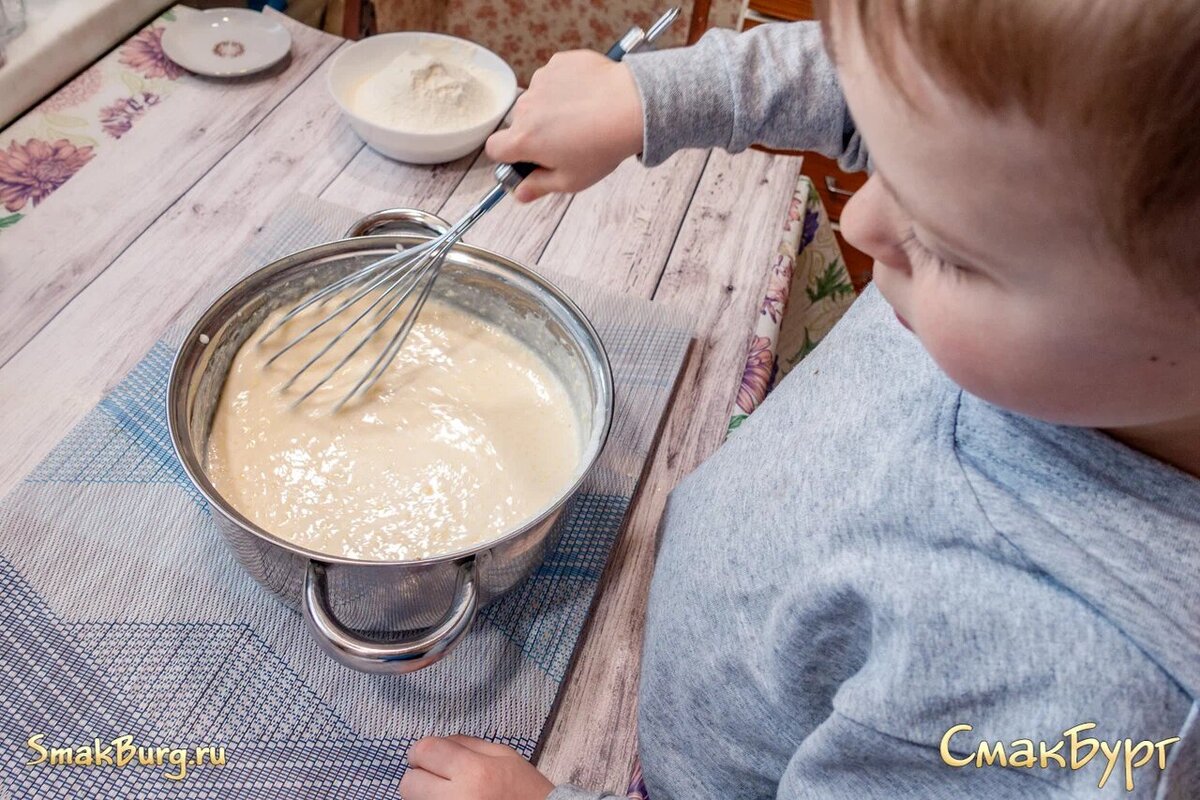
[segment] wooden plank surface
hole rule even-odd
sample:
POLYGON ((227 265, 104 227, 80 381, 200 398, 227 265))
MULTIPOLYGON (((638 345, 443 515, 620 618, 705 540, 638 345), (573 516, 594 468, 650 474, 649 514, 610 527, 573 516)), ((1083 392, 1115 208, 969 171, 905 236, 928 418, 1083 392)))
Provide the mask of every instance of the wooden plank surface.
POLYGON ((435 211, 441 208, 458 185, 474 160, 474 154, 444 165, 424 166, 404 164, 384 157, 365 145, 347 167, 321 194, 322 199, 365 212, 400 207, 412 207, 435 211))
POLYGON ((650 298, 660 278, 708 157, 707 151, 692 150, 676 154, 658 169, 648 170, 632 159, 626 161, 600 183, 574 197, 555 234, 537 262, 548 270, 601 283, 609 290, 650 298))
POLYGON ((687 311, 696 323, 697 339, 680 382, 649 472, 612 555, 588 629, 538 763, 552 780, 614 791, 624 790, 636 750, 637 686, 649 584, 653 572, 657 530, 669 491, 722 442, 756 316, 764 295, 773 250, 778 241, 799 171, 800 160, 750 151, 735 157, 715 150, 709 158, 653 298, 657 302, 687 311))
MULTIPOLYGON (((507 197, 476 224, 465 238, 467 242, 481 246, 525 263, 534 263, 554 233, 571 200, 569 195, 552 195, 524 205, 507 197)), ((461 217, 488 191, 495 185, 494 170, 496 164, 481 153, 439 213, 452 222, 461 217)))
POLYGON ((143 118, 120 142, 106 143, 90 163, 18 225, 5 233, 0 258, 0 365, 4 364, 84 287, 93 280, 168 207, 232 149, 323 62, 342 40, 274 14, 294 36, 293 56, 285 65, 266 76, 235 81, 213 81, 187 75, 180 79, 161 108, 143 118))
POLYGON ((673 415, 664 438, 665 465, 677 479, 691 471, 723 441, 773 259, 800 170, 801 159, 748 151, 737 156, 714 150, 688 212, 688 224, 681 230, 653 300, 691 313, 696 320, 702 344, 692 363, 698 377, 689 396, 686 389, 679 399, 687 413, 673 415))
MULTIPOLYGON (((412 207, 438 214, 452 224, 496 184, 493 174, 495 165, 480 151, 449 164, 428 167, 399 164, 383 157, 365 147, 349 166, 321 195, 322 199, 366 212, 395 207, 412 207)), ((526 205, 506 199, 479 221, 465 238, 467 242, 485 247, 520 261, 534 262, 552 235, 571 200, 569 196, 556 195, 526 205)))

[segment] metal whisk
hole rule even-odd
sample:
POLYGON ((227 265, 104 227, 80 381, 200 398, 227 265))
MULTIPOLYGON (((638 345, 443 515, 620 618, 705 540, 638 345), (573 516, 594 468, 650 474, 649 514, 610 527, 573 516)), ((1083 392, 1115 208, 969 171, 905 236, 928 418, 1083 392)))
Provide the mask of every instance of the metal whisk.
MULTIPOLYGON (((357 395, 368 391, 387 369, 398 354, 431 292, 446 255, 471 227, 539 166, 531 162, 498 165, 495 172, 496 185, 444 234, 368 265, 332 283, 307 298, 276 322, 258 341, 262 344, 286 323, 308 308, 324 303, 340 292, 358 287, 327 314, 290 340, 265 363, 269 365, 315 331, 348 312, 355 314, 352 320, 282 385, 286 390, 323 357, 356 326, 374 312, 374 317, 361 339, 292 404, 299 405, 333 377, 373 338, 379 334, 416 291, 416 298, 380 354, 353 387, 334 406, 335 411, 357 395), (349 311, 373 293, 377 294, 360 312, 349 311)), ((654 42, 678 17, 680 8, 671 8, 646 31, 634 25, 605 55, 618 62, 627 54, 654 42)))

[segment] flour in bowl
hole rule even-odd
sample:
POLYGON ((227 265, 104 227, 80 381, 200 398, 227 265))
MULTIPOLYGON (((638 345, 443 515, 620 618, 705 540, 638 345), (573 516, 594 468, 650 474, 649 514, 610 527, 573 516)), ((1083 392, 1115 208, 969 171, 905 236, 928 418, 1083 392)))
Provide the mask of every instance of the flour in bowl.
POLYGON ((462 57, 456 57, 455 48, 431 47, 424 50, 404 52, 381 70, 365 78, 355 90, 353 101, 356 113, 381 126, 412 133, 441 133, 462 130, 486 121, 498 111, 499 92, 494 75, 462 57))

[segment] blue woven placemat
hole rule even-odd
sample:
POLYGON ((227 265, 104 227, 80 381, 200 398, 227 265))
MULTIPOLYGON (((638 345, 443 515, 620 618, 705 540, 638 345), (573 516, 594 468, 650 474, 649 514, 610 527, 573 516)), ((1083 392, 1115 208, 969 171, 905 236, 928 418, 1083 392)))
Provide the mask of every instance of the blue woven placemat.
MULTIPOLYGON (((310 639, 300 617, 261 590, 225 550, 204 499, 189 485, 170 445, 164 410, 168 371, 182 327, 164 336, 129 374, 0 505, 0 800, 35 798, 301 798, 395 798, 408 744, 426 734, 466 733, 509 744, 527 756, 533 754, 560 688, 611 547, 621 526, 691 337, 686 326, 643 301, 603 294, 576 282, 561 281, 600 331, 613 364, 618 399, 611 440, 565 524, 560 544, 531 578, 481 613, 473 629, 447 660, 411 676, 374 676, 355 672, 330 661, 310 639), (156 754, 135 747, 224 747, 224 766, 189 766, 181 780, 178 765, 137 763, 156 754), (32 764, 42 754, 26 742, 35 737, 41 747, 73 747, 72 761, 100 760, 99 766, 32 764), (118 767, 120 753, 133 754, 133 763, 118 767)), ((247 247, 244 264, 232 265, 228 280, 279 255, 338 235, 354 212, 300 197, 247 247)), ((185 325, 211 297, 206 294, 180 320, 185 325)))

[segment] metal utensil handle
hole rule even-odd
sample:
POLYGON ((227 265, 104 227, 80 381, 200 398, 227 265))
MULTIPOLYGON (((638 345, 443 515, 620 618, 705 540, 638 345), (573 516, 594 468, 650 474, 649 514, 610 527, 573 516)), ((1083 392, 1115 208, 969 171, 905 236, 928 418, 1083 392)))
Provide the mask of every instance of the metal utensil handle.
POLYGON ((320 647, 334 659, 347 666, 361 671, 382 674, 407 674, 434 664, 447 654, 470 628, 478 609, 479 601, 473 561, 461 565, 455 596, 445 616, 434 626, 398 641, 381 641, 370 639, 346 627, 337 620, 330 607, 326 582, 325 564, 309 560, 304 586, 302 608, 306 623, 320 647))
MULTIPOLYGON (((648 32, 637 26, 631 27, 624 36, 611 46, 605 55, 612 60, 619 62, 628 54, 651 44, 678 18, 681 10, 677 7, 672 7, 652 25, 648 32)), ((518 162, 497 168, 496 177, 510 191, 532 172, 539 168, 538 164, 530 162, 518 162), (501 176, 501 170, 505 170, 507 175, 501 176)))

